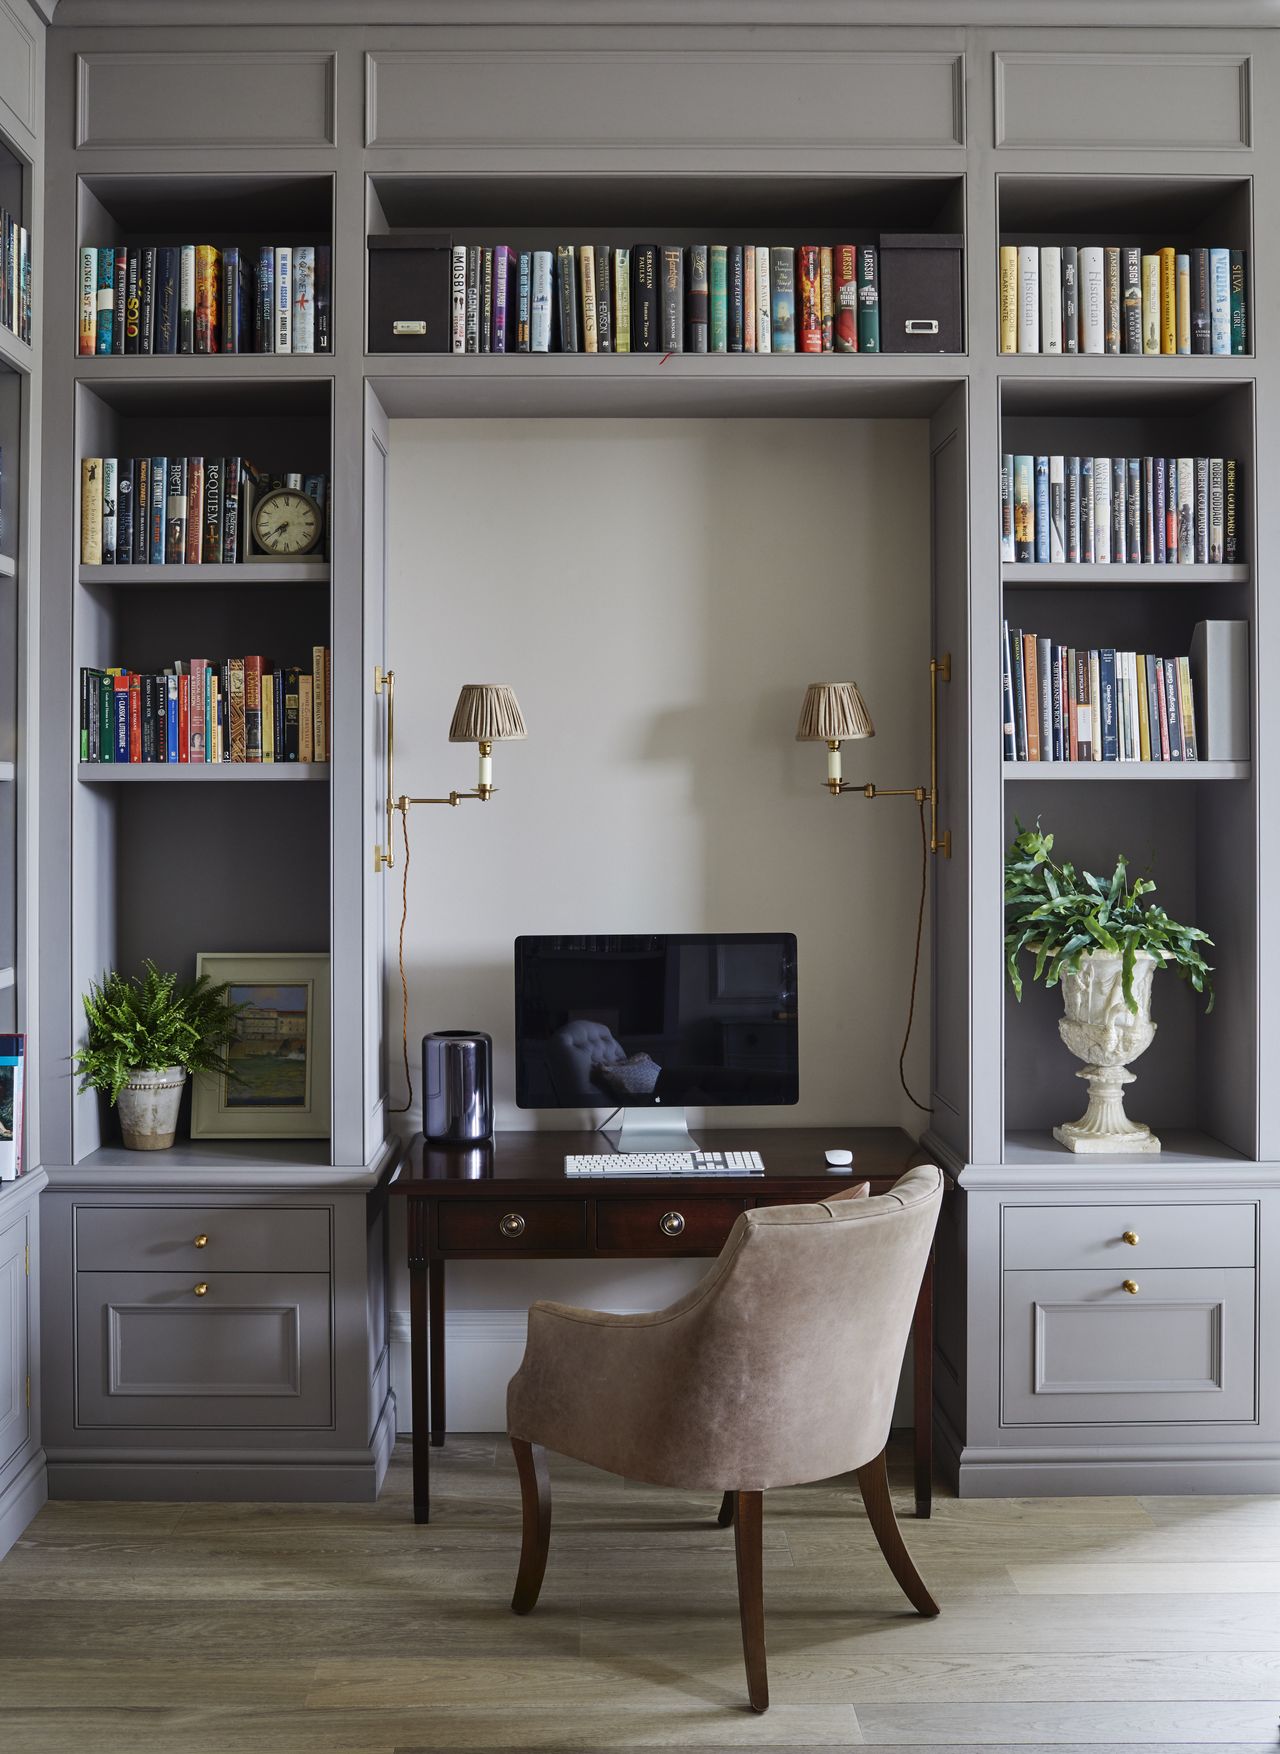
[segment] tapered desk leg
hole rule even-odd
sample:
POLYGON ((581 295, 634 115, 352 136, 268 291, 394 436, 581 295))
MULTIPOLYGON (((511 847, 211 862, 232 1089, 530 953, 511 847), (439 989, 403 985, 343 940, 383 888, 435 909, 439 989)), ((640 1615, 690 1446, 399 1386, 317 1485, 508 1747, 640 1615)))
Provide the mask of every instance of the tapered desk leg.
POLYGON ((913 1325, 914 1433, 914 1464, 916 1515, 920 1518, 931 1517, 933 1448, 933 1333, 934 1255, 931 1249, 919 1290, 913 1325))
POLYGON ((434 1447, 444 1446, 446 1431, 445 1326, 445 1269, 443 1261, 436 1259, 431 1262, 429 1273, 429 1311, 428 1332, 430 1360, 430 1442, 434 1447))
POLYGON ((412 1481, 414 1522, 422 1524, 430 1521, 429 1406, 427 1336, 427 1290, 428 1272, 425 1263, 413 1263, 410 1268, 410 1284, 412 1439, 412 1481))

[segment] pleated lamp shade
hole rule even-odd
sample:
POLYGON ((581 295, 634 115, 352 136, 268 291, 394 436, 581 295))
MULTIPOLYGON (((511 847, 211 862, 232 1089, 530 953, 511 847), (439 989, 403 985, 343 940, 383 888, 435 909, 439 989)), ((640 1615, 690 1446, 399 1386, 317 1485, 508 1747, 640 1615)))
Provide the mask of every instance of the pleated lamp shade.
POLYGON ((465 684, 460 691, 449 732, 449 742, 488 742, 523 739, 528 735, 514 691, 505 685, 485 684, 465 684))
POLYGON ((796 740, 830 742, 875 736, 874 726, 865 703, 855 683, 851 682, 812 683, 807 688, 796 732, 796 740))

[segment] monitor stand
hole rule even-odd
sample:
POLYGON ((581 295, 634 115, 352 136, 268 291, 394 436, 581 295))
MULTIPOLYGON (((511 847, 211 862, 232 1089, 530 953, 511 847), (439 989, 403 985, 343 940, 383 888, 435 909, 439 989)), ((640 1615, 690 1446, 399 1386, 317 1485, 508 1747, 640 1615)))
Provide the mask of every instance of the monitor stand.
POLYGON ((697 1151, 699 1147, 688 1131, 686 1111, 681 1105, 669 1108, 653 1107, 624 1107, 622 1123, 617 1133, 609 1135, 618 1151, 630 1153, 673 1153, 697 1151))

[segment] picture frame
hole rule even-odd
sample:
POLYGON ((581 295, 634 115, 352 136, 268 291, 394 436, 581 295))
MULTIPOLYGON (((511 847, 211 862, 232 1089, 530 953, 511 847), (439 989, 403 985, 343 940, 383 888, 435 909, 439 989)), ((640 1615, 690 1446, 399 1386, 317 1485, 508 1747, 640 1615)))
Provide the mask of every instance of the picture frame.
POLYGON ((229 1064, 241 1075, 239 1084, 223 1074, 201 1074, 193 1080, 191 1138, 281 1139, 329 1137, 331 1130, 331 1003, 329 953, 198 952, 195 973, 228 985, 230 1001, 246 1005, 239 1040, 229 1048, 229 1064))

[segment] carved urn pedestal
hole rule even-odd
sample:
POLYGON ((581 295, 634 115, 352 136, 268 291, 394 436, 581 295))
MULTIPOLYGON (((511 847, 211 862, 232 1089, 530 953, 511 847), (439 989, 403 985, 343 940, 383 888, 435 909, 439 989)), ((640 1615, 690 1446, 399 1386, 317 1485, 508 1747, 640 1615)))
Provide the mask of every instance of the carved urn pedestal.
POLYGON ((1124 1087, 1136 1080, 1126 1066, 1150 1046, 1157 1028, 1150 1016, 1152 980, 1159 962, 1150 952, 1138 952, 1131 982, 1138 1011, 1130 1011, 1124 999, 1121 956, 1098 949, 1083 957, 1079 970, 1062 969, 1061 980, 1065 1013, 1059 1024, 1060 1037, 1073 1054, 1085 1064, 1077 1074, 1089 1087, 1089 1105, 1080 1120, 1053 1128, 1054 1138, 1075 1153, 1156 1153, 1161 1149, 1159 1140, 1144 1123, 1131 1121, 1124 1111, 1124 1087))

